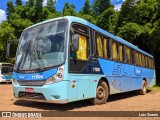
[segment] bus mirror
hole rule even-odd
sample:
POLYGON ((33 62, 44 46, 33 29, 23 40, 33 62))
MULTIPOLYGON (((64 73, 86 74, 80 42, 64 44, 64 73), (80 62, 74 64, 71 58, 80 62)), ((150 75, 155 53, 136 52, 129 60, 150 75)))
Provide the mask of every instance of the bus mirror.
POLYGON ((10 53, 10 43, 7 42, 7 46, 6 53, 6 58, 8 58, 10 53))
POLYGON ((78 51, 79 45, 79 35, 78 34, 74 34, 72 38, 72 51, 78 51))
POLYGON ((11 40, 7 41, 6 50, 6 58, 9 59, 14 60, 15 58, 15 54, 17 47, 18 44, 17 44, 19 40, 17 39, 13 39, 15 40, 11 40))

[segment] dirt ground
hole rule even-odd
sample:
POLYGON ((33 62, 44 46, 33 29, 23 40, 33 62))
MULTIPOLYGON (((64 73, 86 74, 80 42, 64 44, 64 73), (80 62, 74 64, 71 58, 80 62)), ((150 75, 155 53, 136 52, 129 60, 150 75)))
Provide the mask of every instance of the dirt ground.
MULTIPOLYGON (((149 92, 145 95, 137 95, 132 92, 125 93, 113 95, 109 96, 108 102, 106 104, 100 105, 95 105, 91 104, 88 100, 79 101, 61 105, 49 103, 32 102, 28 101, 20 100, 16 100, 13 96, 12 85, 10 84, 0 84, 0 111, 98 111, 147 111, 160 111, 160 95, 160 91, 153 92, 149 92)), ((126 117, 122 118, 114 117, 116 118, 110 117, 77 117, 73 119, 79 119, 83 120, 84 119, 88 120, 93 119, 97 120, 98 119, 110 120, 119 119, 124 120, 124 119, 128 120, 132 119, 135 120, 139 120, 144 119, 149 120, 151 119, 160 120, 160 112, 159 113, 159 117, 126 117)), ((45 118, 22 118, 25 119, 43 119, 48 120, 53 119, 57 119, 59 120, 64 119, 68 120, 72 117, 55 117, 49 118, 51 117, 47 117, 45 118)), ((10 119, 8 118, 2 118, 5 119, 10 119)))

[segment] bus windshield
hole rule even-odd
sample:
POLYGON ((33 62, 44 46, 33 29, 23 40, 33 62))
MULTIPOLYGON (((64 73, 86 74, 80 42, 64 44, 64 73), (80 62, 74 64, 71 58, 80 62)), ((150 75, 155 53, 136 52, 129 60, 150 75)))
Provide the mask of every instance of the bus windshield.
POLYGON ((3 75, 11 75, 13 71, 13 65, 11 64, 2 64, 1 73, 3 75))
POLYGON ((60 20, 54 21, 38 25, 25 30, 22 34, 21 36, 20 43, 19 43, 16 55, 15 70, 33 70, 42 69, 50 67, 53 67, 62 64, 64 61, 64 55, 65 57, 64 50, 65 41, 67 30, 67 25, 68 23, 66 19, 62 19, 60 20))

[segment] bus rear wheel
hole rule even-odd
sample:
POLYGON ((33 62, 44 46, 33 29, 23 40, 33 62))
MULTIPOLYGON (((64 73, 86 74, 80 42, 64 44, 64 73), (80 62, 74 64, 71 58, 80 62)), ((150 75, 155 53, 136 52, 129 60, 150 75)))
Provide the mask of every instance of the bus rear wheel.
POLYGON ((142 85, 142 89, 140 90, 140 94, 143 95, 145 95, 147 92, 147 84, 145 80, 143 80, 142 85))
POLYGON ((105 104, 108 98, 109 92, 108 86, 105 81, 101 81, 98 85, 96 91, 96 97, 91 100, 93 103, 94 104, 98 105, 103 104, 105 104))

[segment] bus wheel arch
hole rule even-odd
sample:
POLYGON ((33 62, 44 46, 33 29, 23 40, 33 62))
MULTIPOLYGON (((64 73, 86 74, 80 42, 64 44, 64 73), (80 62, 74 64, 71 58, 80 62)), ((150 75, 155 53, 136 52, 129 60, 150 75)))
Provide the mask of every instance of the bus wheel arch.
POLYGON ((142 89, 139 91, 141 95, 145 95, 147 92, 147 82, 146 78, 143 78, 142 83, 142 89))
POLYGON ((109 94, 109 84, 107 79, 105 78, 101 78, 98 82, 96 90, 96 97, 91 99, 91 101, 92 103, 97 105, 104 104, 105 104, 108 98, 109 94))
POLYGON ((108 87, 108 94, 110 94, 110 88, 109 83, 107 78, 103 77, 99 79, 101 80, 98 81, 97 87, 99 83, 99 82, 104 81, 105 81, 108 87))

